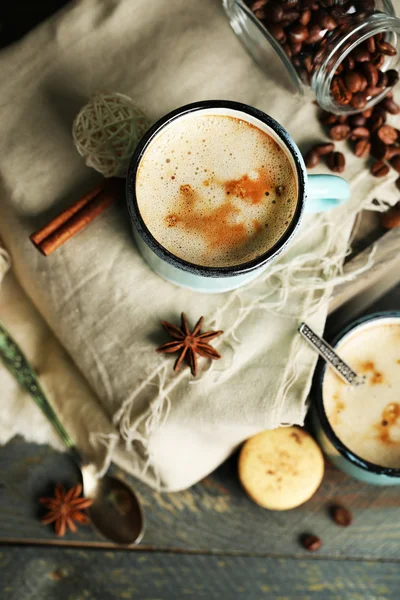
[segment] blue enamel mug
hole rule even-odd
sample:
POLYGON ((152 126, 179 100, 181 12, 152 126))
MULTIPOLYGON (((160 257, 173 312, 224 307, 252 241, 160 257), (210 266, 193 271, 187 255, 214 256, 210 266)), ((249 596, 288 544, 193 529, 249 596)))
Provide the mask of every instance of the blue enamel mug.
MULTIPOLYGON (((324 381, 327 370, 327 363, 320 358, 317 364, 313 382, 311 412, 314 429, 318 442, 328 459, 339 469, 351 476, 364 482, 376 485, 400 485, 400 463, 398 468, 379 465, 358 455, 347 446, 338 436, 329 420, 325 409, 323 395, 324 381)), ((400 326, 400 311, 386 311, 375 313, 364 316, 352 322, 329 343, 335 348, 359 332, 363 332, 378 325, 393 325, 400 326)), ((352 424, 355 433, 360 425, 356 421, 352 424)), ((394 443, 397 449, 399 443, 391 440, 390 444, 394 443)))
MULTIPOLYGON (((287 131, 273 118, 259 110, 245 104, 229 101, 214 100, 199 102, 181 107, 164 116, 149 129, 139 143, 132 157, 127 175, 126 189, 127 203, 136 243, 141 254, 152 270, 165 279, 179 286, 206 293, 218 293, 230 291, 246 284, 261 274, 268 266, 292 241, 305 213, 315 213, 328 210, 349 200, 350 188, 344 179, 331 175, 308 175, 301 153, 287 131), (192 116, 215 115, 229 116, 247 122, 268 134, 285 153, 291 163, 297 179, 298 199, 292 220, 278 241, 264 253, 249 261, 238 265, 220 267, 197 265, 176 256, 158 242, 149 230, 140 213, 136 193, 137 177, 141 161, 149 145, 167 128, 173 128, 176 120, 192 116)), ((158 202, 162 209, 162 198, 155 198, 153 202, 158 202)))

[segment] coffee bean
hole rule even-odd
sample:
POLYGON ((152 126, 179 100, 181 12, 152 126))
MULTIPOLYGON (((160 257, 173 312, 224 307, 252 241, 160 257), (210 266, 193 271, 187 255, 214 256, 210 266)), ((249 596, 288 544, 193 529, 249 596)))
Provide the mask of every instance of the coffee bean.
POLYGON ((307 168, 313 168, 318 165, 320 161, 320 157, 318 153, 315 149, 311 149, 305 154, 304 159, 307 168))
POLYGON ((392 69, 391 69, 386 72, 386 73, 388 81, 387 82, 387 86, 392 87, 397 84, 397 83, 399 79, 399 74, 396 70, 392 69))
POLYGON ((350 132, 350 128, 348 125, 342 124, 336 124, 338 125, 334 125, 330 128, 328 133, 330 138, 335 141, 340 141, 348 139, 350 132))
POLYGON ((400 156, 398 155, 391 158, 390 163, 393 168, 399 173, 400 173, 400 156))
POLYGON ((363 158, 369 156, 371 149, 371 143, 366 139, 360 138, 355 142, 354 147, 354 154, 358 157, 363 158))
POLYGON ((355 128, 351 131, 350 138, 351 140, 362 139, 369 139, 370 135, 370 131, 365 127, 360 126, 355 128))
POLYGON ((314 146, 313 149, 317 152, 319 156, 323 156, 328 154, 334 151, 334 144, 332 143, 322 143, 314 146))
POLYGON ((377 131, 377 135, 381 141, 388 145, 394 144, 397 140, 397 132, 394 128, 389 125, 382 125, 377 131))
POLYGON ((369 87, 376 87, 378 82, 379 74, 378 69, 370 62, 362 64, 363 71, 369 87))
POLYGON ((264 7, 267 4, 268 0, 255 0, 251 5, 251 10, 254 11, 264 7))
POLYGON ((284 12, 283 8, 280 2, 273 1, 269 1, 264 9, 265 15, 265 19, 269 22, 274 23, 278 23, 282 20, 284 12))
POLYGON ((366 83, 366 78, 362 74, 357 71, 350 71, 345 74, 343 78, 345 84, 347 88, 350 92, 355 93, 361 90, 364 80, 366 83))
POLYGON ((385 121, 383 115, 382 115, 378 113, 372 115, 370 119, 368 121, 368 126, 371 132, 375 132, 376 131, 383 125, 385 121))
POLYGON ((300 42, 293 42, 291 39, 290 41, 290 47, 292 55, 293 56, 299 54, 302 48, 302 43, 300 42))
POLYGON ((349 526, 352 522, 353 518, 351 512, 347 509, 342 506, 336 506, 331 508, 331 515, 336 524, 341 525, 339 526, 345 527, 349 526))
POLYGON ((352 53, 352 56, 355 61, 360 63, 363 62, 369 62, 371 58, 371 56, 369 52, 361 47, 362 46, 358 46, 352 53))
POLYGON ((343 60, 345 68, 349 71, 351 71, 353 70, 355 66, 355 62, 351 55, 349 55, 343 60))
POLYGON ((282 42, 282 43, 286 41, 286 35, 284 30, 281 25, 277 24, 272 24, 268 26, 268 29, 270 33, 277 41, 282 42))
POLYGON ((312 552, 316 551, 321 547, 322 543, 321 539, 314 535, 308 534, 304 534, 301 538, 301 542, 304 548, 309 551, 312 552))
POLYGON ((366 42, 366 48, 368 52, 372 55, 376 52, 376 45, 375 40, 373 36, 372 36, 368 38, 366 42))
POLYGON ((337 121, 340 124, 347 124, 348 120, 348 119, 347 115, 339 115, 337 121))
POLYGON ((287 10, 284 14, 284 16, 282 22, 283 24, 284 22, 286 27, 287 26, 296 21, 297 21, 300 16, 300 13, 296 10, 287 10))
POLYGON ((354 94, 353 95, 350 102, 350 103, 355 109, 360 110, 361 110, 366 106, 367 102, 367 96, 366 92, 358 92, 354 94))
POLYGON ((308 37, 306 41, 305 39, 305 44, 313 44, 321 41, 322 37, 324 36, 324 32, 318 24, 311 24, 308 28, 308 37))
POLYGON ((397 53, 395 48, 389 43, 384 41, 379 41, 377 45, 378 46, 378 50, 383 54, 389 56, 393 56, 397 53))
POLYGON ((373 110, 374 109, 370 108, 362 112, 362 116, 363 116, 368 119, 370 117, 371 117, 373 110))
POLYGON ((400 107, 390 98, 386 97, 382 102, 382 107, 388 112, 395 115, 399 113, 400 111, 400 107))
POLYGON ((333 172, 342 173, 345 168, 345 157, 343 153, 339 152, 332 152, 328 154, 326 160, 328 168, 333 172))
POLYGON ((349 124, 352 128, 361 127, 365 125, 367 121, 365 117, 364 118, 361 114, 357 114, 355 115, 351 115, 348 120, 349 124))
POLYGON ((371 147, 371 155, 379 161, 387 160, 389 157, 389 149, 387 145, 375 135, 372 140, 371 147))
POLYGON ((345 105, 350 103, 352 99, 352 94, 346 87, 341 77, 338 76, 333 78, 331 86, 331 93, 335 101, 339 104, 345 105))
POLYGON ((338 119, 337 115, 332 114, 325 111, 322 111, 319 117, 319 120, 321 124, 326 125, 331 125, 336 123, 338 119))
POLYGON ((383 65, 385 61, 385 58, 383 54, 376 54, 372 59, 371 61, 374 66, 378 69, 380 69, 383 65))
POLYGON ((387 157, 389 160, 392 159, 392 158, 400 155, 400 147, 396 146, 389 146, 388 149, 388 153, 387 151, 388 157, 387 157))
POLYGON ((377 87, 384 88, 388 86, 389 78, 386 72, 383 72, 379 70, 378 73, 378 78, 377 87))
POLYGON ((313 18, 321 27, 323 29, 330 31, 337 27, 337 23, 333 17, 326 11, 322 9, 315 11, 313 18))
MULTIPOLYGON (((382 161, 376 161, 371 165, 370 172, 373 176, 378 178, 386 176, 389 172, 390 171, 389 166, 382 161)), ((400 163, 399 165, 399 170, 400 168, 400 163)))
POLYGON ((310 22, 312 13, 310 9, 305 9, 301 14, 299 18, 299 21, 302 25, 307 26, 309 23, 310 22))

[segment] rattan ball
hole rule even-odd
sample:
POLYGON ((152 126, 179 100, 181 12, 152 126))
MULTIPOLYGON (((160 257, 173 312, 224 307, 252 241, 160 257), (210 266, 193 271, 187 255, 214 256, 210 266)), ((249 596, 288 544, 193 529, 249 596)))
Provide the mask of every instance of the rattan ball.
POLYGON ((146 115, 134 103, 128 96, 117 93, 96 93, 89 102, 83 107, 74 120, 72 133, 75 145, 79 153, 85 160, 86 165, 92 167, 107 177, 125 177, 132 154, 137 144, 150 125, 146 115))

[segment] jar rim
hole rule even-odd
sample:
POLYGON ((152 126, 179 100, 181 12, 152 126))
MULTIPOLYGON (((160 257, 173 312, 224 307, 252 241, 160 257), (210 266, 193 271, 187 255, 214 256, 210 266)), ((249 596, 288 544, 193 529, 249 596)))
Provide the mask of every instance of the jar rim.
MULTIPOLYGON (((336 70, 346 57, 358 46, 374 35, 390 32, 398 35, 400 44, 400 19, 393 16, 382 13, 374 13, 368 17, 366 21, 353 28, 341 37, 325 60, 319 67, 314 74, 311 85, 319 105, 323 109, 330 113, 351 115, 359 113, 361 109, 356 109, 350 105, 339 105, 333 99, 330 92, 332 81, 335 76, 336 70), (342 47, 349 44, 344 51, 342 47)), ((363 108, 362 112, 374 106, 386 96, 392 88, 389 87, 382 90, 380 94, 371 98, 363 108)))

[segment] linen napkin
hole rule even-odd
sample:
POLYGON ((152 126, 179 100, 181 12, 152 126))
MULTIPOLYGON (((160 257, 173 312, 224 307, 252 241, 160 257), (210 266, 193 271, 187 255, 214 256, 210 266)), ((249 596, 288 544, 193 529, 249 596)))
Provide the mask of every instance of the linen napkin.
MULTIPOLYGON (((10 291, 6 276, 0 316, 30 356, 42 364, 44 383, 55 408, 78 445, 95 456, 101 469, 113 460, 156 489, 176 490, 188 487, 212 471, 246 438, 263 429, 304 422, 307 396, 316 358, 296 333, 300 321, 307 321, 318 333, 323 330, 331 288, 339 279, 355 214, 375 198, 394 204, 394 173, 382 181, 371 178, 363 161, 348 154, 345 176, 351 184, 352 198, 344 207, 306 219, 290 249, 251 285, 228 294, 206 295, 175 287, 150 271, 135 248, 125 205, 113 206, 46 259, 30 243, 28 235, 89 188, 96 179, 74 149, 71 137, 72 118, 95 91, 114 91, 130 95, 153 121, 172 109, 192 101, 215 98, 242 101, 266 111, 284 125, 301 148, 324 139, 311 99, 294 96, 273 49, 267 74, 253 62, 231 30, 219 1, 155 0, 83 0, 67 7, 17 44, 0 53, 1 84, 0 189, 1 209, 0 234, 12 258, 16 278, 36 308, 30 307, 21 292, 10 291), (224 357, 214 364, 202 363, 200 376, 193 380, 188 369, 173 373, 173 359, 154 352, 165 339, 159 321, 178 322, 182 310, 193 324, 203 314, 206 328, 219 328, 226 332, 214 344, 224 357), (22 300, 12 307, 14 293, 22 300), (70 357, 66 358, 59 341, 70 357)), ((28 401, 12 384, 2 368, 0 382, 8 381, 0 421, 0 439, 4 442, 17 432, 41 441, 55 441, 48 426, 33 434, 34 423, 26 417, 28 401)))

